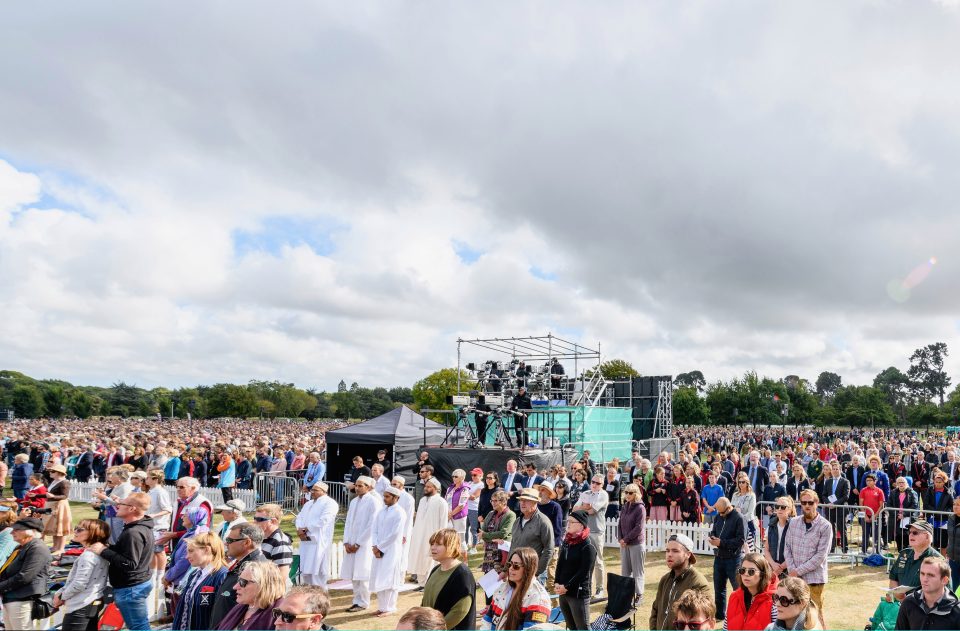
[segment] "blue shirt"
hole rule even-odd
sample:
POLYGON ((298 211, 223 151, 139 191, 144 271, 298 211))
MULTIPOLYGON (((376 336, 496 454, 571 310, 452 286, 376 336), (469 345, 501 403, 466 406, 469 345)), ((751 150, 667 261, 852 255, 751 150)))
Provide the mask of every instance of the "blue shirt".
MULTIPOLYGON (((701 494, 702 499, 705 500, 708 505, 713 505, 720 497, 724 496, 723 489, 719 484, 709 484, 703 487, 701 494)), ((714 515, 718 513, 715 509, 712 510, 704 508, 704 515, 714 515)))

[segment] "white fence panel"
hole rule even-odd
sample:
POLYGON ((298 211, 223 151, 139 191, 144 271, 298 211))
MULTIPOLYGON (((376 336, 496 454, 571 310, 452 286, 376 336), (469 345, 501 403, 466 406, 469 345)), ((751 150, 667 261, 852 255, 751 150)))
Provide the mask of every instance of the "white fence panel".
MULTIPOLYGON (((710 524, 692 524, 684 522, 666 521, 653 521, 647 520, 645 524, 645 547, 647 551, 663 551, 669 536, 673 534, 683 534, 689 537, 694 543, 696 554, 713 556, 715 550, 709 541, 710 524)), ((605 526, 605 536, 604 547, 619 547, 618 538, 618 519, 607 519, 605 526)))

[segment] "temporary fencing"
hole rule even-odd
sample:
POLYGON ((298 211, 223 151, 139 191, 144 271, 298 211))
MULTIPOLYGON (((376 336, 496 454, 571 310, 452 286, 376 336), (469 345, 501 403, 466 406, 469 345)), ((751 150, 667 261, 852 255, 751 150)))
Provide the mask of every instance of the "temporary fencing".
MULTIPOLYGON (((95 482, 75 482, 71 483, 69 499, 73 501, 90 503, 95 500, 93 493, 98 489, 103 488, 103 483, 95 482)), ((233 498, 243 500, 246 511, 253 511, 256 506, 254 491, 249 489, 239 489, 233 488, 233 498)), ((222 490, 214 487, 201 487, 199 491, 201 495, 211 502, 214 506, 224 504, 222 490)), ((163 486, 175 506, 177 500, 175 486, 163 486)))

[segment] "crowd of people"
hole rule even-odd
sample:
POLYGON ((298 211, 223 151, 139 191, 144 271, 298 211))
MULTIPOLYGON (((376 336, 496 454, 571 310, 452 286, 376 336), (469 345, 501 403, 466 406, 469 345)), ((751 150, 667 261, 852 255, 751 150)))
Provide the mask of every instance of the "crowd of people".
POLYGON ((420 606, 403 613, 399 628, 492 629, 546 628, 560 620, 568 629, 623 628, 609 615, 591 620, 590 605, 607 600, 604 548, 608 543, 618 548, 619 574, 629 579, 628 605, 634 610, 646 597, 646 523, 660 521, 670 533, 665 546, 666 571, 652 596, 649 628, 800 629, 828 628, 829 554, 891 553, 888 600, 899 612, 898 628, 960 628, 960 602, 954 594, 960 575, 960 441, 941 433, 721 428, 679 429, 677 453, 661 452, 651 461, 636 453, 627 461, 595 462, 587 450, 580 461, 539 470, 530 462, 508 461, 503 471, 455 470, 446 484, 437 478, 428 454, 421 454, 412 480, 388 476, 384 450, 373 463, 355 458, 346 510, 331 497, 325 475, 323 429, 279 425, 260 436, 226 422, 149 429, 112 421, 97 427, 66 420, 54 427, 34 422, 6 428, 0 477, 11 476, 12 497, 0 500, 0 592, 6 629, 25 628, 45 611, 42 602, 56 573, 65 579, 52 595, 51 607, 64 613, 63 629, 95 629, 110 598, 129 629, 151 629, 151 623, 169 623, 173 629, 266 629, 325 628, 331 604, 326 592, 332 579, 348 580, 353 599, 345 612, 383 618, 398 613, 399 592, 410 582, 420 593, 420 606), (295 471, 304 496, 294 522, 296 545, 281 526, 284 516, 280 504, 259 504, 248 522, 244 505, 230 491, 245 487, 256 472, 295 471), (69 502, 71 482, 94 479, 103 483, 92 499, 99 516, 74 523, 69 502), (340 577, 328 576, 337 519, 344 519, 340 577), (693 532, 701 532, 712 553, 712 585, 701 571, 693 532), (225 501, 215 506, 200 493, 201 486, 218 486, 225 501), (297 551, 300 571, 291 571, 297 551))

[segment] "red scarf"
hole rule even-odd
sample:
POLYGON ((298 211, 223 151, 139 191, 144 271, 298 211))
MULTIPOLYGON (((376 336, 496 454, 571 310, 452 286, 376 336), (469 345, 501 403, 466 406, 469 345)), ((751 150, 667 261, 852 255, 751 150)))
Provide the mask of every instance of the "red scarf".
POLYGON ((586 527, 579 533, 575 534, 567 532, 564 537, 564 543, 570 546, 579 544, 585 541, 590 536, 590 529, 586 527))

